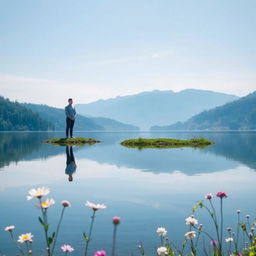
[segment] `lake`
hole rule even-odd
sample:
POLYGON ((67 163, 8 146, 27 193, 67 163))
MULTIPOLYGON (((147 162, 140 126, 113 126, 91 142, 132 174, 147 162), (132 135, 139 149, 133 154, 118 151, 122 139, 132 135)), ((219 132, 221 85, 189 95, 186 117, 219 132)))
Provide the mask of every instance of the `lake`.
MULTIPOLYGON (((82 232, 88 233, 92 211, 84 205, 87 200, 97 203, 104 203, 108 208, 97 212, 89 256, 97 250, 105 249, 111 255, 112 233, 113 229, 112 216, 121 216, 121 223, 118 227, 117 246, 117 255, 121 256, 130 255, 139 255, 137 247, 141 241, 144 245, 147 255, 155 255, 155 251, 160 242, 156 232, 157 227, 163 226, 168 230, 169 238, 179 247, 188 229, 184 220, 191 215, 191 209, 197 201, 203 199, 206 193, 211 192, 224 191, 228 193, 228 198, 224 199, 225 227, 235 225, 237 208, 241 210, 241 218, 248 214, 255 218, 256 143, 256 132, 100 132, 76 132, 75 136, 89 137, 102 140, 100 144, 72 148, 77 168, 73 176, 73 182, 69 181, 65 173, 67 157, 65 146, 54 146, 45 144, 41 141, 54 137, 63 137, 65 133, 54 133, 27 132, 23 133, 0 133, 0 200, 1 204, 0 213, 0 255, 15 255, 16 251, 11 242, 8 233, 4 231, 5 226, 16 225, 15 236, 31 231, 34 236, 33 255, 43 255, 44 242, 42 230, 38 220, 40 212, 35 206, 37 200, 27 201, 26 196, 29 189, 45 186, 51 189, 49 196, 57 202, 48 210, 49 216, 50 228, 55 227, 61 210, 60 202, 65 199, 72 203, 72 207, 66 209, 62 226, 56 249, 56 255, 63 255, 60 249, 61 244, 71 244, 76 250, 70 255, 82 255, 85 247, 82 232), (138 137, 154 138, 161 137, 184 139, 196 137, 204 137, 215 142, 215 144, 203 149, 186 148, 164 149, 147 149, 141 150, 126 148, 120 145, 121 140, 138 137)), ((195 215, 204 228, 211 231, 212 226, 203 210, 199 210, 195 215)))

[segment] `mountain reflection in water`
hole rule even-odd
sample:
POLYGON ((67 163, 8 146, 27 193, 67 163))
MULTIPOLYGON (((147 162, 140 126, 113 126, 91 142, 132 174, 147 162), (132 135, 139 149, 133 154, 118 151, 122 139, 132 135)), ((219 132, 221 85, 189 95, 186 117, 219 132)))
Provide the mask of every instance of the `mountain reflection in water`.
MULTIPOLYGON (((165 172, 172 172, 178 170, 185 173, 190 174, 219 171, 236 167, 241 163, 252 169, 256 169, 256 132, 192 132, 146 133, 132 132, 116 133, 118 132, 108 133, 97 132, 93 133, 79 133, 79 136, 90 137, 104 141, 97 145, 81 147, 75 147, 77 159, 81 158, 93 160, 99 163, 104 163, 158 173, 165 172), (181 139, 187 139, 195 137, 204 137, 215 142, 214 145, 202 149, 186 148, 162 149, 145 149, 140 151, 136 149, 125 148, 119 144, 122 140, 129 138, 135 138, 138 137, 165 137, 181 139)), ((30 132, 28 133, 0 133, 0 168, 7 166, 14 161, 16 163, 22 160, 45 159, 52 156, 65 153, 65 148, 60 146, 55 146, 43 144, 42 141, 53 137, 62 137, 63 133, 36 133, 30 132)))

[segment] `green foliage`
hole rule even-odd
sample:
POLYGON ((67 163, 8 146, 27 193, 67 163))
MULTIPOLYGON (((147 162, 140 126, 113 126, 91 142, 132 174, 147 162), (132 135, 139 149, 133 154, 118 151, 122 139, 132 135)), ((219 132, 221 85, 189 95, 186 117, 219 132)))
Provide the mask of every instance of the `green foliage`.
POLYGON ((198 210, 198 207, 203 208, 204 204, 203 206, 203 201, 199 201, 198 203, 197 201, 197 204, 193 206, 192 210, 193 214, 198 210))
POLYGON ((188 140, 171 139, 167 138, 147 139, 143 138, 139 138, 137 139, 129 139, 122 142, 121 141, 121 145, 128 147, 137 148, 141 149, 144 148, 167 148, 186 147, 204 147, 212 144, 214 143, 204 138, 195 138, 188 140))
POLYGON ((56 145, 71 145, 69 146, 76 145, 83 145, 87 144, 91 145, 97 143, 101 142, 100 141, 90 138, 86 138, 81 137, 77 138, 53 138, 49 140, 44 141, 44 143, 46 143, 56 145))
POLYGON ((37 131, 42 130, 40 131, 54 130, 54 128, 53 124, 43 119, 37 114, 28 109, 17 102, 12 102, 8 99, 6 99, 0 96, 0 131, 37 131))
POLYGON ((53 243, 54 239, 56 233, 54 231, 52 235, 53 236, 49 236, 48 241, 49 245, 51 245, 53 243))
POLYGON ((83 237, 86 242, 89 241, 89 237, 84 233, 83 232, 83 237))

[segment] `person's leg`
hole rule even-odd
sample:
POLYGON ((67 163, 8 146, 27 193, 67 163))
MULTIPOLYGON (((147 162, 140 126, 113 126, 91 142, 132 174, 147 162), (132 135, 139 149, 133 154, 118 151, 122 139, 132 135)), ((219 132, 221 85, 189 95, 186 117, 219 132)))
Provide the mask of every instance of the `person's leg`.
POLYGON ((70 155, 71 161, 75 162, 73 151, 73 147, 71 145, 70 150, 70 155))
POLYGON ((69 151, 69 147, 67 145, 66 147, 66 163, 67 165, 71 163, 72 159, 69 151))
POLYGON ((73 128, 75 120, 71 120, 70 127, 70 137, 73 137, 73 128))
POLYGON ((68 138, 68 133, 70 128, 71 122, 69 121, 72 121, 68 118, 66 118, 66 138, 68 138))

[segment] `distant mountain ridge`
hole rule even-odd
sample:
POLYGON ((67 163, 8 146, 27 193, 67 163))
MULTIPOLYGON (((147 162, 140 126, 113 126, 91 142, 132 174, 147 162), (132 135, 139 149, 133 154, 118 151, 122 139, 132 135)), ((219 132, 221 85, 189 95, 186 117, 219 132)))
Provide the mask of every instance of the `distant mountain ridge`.
POLYGON ((184 121, 196 114, 201 112, 224 104, 240 98, 238 96, 210 91, 192 89, 188 89, 178 92, 174 92, 170 90, 166 91, 161 91, 157 90, 148 92, 143 92, 138 94, 126 96, 120 96, 112 99, 100 100, 86 104, 77 104, 76 107, 79 113, 88 116, 99 116, 109 118, 123 122, 129 123, 140 127, 146 129, 154 125, 168 125, 180 121, 184 121))
POLYGON ((204 111, 196 115, 189 119, 185 122, 178 122, 172 125, 164 126, 155 126, 151 127, 151 130, 256 130, 256 91, 252 93, 235 101, 213 109, 208 111, 204 111))
MULTIPOLYGON (((97 130, 101 131, 106 130, 138 130, 139 128, 135 126, 119 122, 111 119, 98 117, 88 117, 78 114, 77 115, 75 126, 75 131, 93 131, 97 130)), ((54 125, 54 130, 64 130, 66 126, 65 116, 64 109, 61 109, 44 105, 25 103, 23 105, 29 109, 36 113, 44 119, 50 122, 54 125)))

